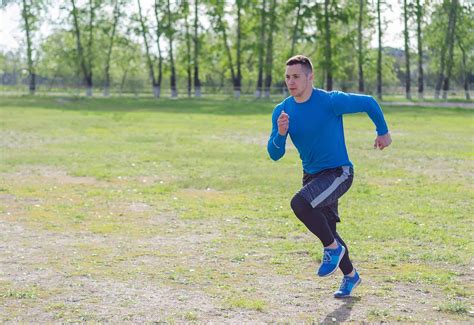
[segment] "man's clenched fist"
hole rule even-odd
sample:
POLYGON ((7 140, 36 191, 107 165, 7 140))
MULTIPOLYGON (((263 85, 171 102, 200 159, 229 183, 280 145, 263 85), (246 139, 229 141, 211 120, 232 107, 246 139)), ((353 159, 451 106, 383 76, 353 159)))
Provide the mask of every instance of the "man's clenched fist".
POLYGON ((287 134, 289 126, 289 115, 287 114, 282 110, 282 111, 277 121, 278 127, 278 133, 283 136, 284 136, 287 134))
POLYGON ((392 143, 392 140, 389 132, 386 134, 381 136, 377 136, 374 143, 374 147, 375 149, 380 148, 378 149, 382 150, 387 147, 392 143))

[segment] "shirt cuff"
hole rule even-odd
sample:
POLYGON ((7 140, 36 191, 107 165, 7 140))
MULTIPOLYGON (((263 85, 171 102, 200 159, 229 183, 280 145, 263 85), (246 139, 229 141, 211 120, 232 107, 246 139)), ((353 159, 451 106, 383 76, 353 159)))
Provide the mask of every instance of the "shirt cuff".
POLYGON ((286 140, 286 136, 283 136, 278 133, 277 134, 273 139, 273 145, 278 149, 279 149, 285 145, 286 140))
POLYGON ((389 132, 388 128, 384 127, 386 128, 378 129, 377 130, 377 135, 380 136, 387 134, 389 132))

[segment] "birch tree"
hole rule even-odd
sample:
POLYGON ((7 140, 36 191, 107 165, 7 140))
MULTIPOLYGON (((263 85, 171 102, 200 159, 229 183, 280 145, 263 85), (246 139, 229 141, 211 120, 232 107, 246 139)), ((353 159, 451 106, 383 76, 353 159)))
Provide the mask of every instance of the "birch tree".
POLYGON ((38 30, 38 26, 40 13, 42 9, 43 2, 38 0, 37 1, 29 0, 22 0, 21 5, 21 13, 23 21, 23 25, 22 26, 25 32, 26 43, 27 47, 26 49, 28 68, 29 91, 31 95, 34 95, 36 91, 36 72, 34 58, 35 54, 34 53, 35 51, 33 45, 33 34, 38 30))
POLYGON ((95 27, 96 11, 99 7, 101 3, 100 1, 89 0, 87 4, 87 8, 77 8, 75 0, 71 0, 72 10, 71 8, 71 13, 73 20, 73 29, 76 40, 77 52, 80 67, 82 71, 84 80, 84 84, 86 88, 86 96, 92 96, 93 82, 93 51, 95 27), (86 21, 85 24, 81 24, 83 19, 86 21), (87 32, 87 36, 83 35, 87 32))
POLYGON ((149 76, 151 80, 153 94, 155 98, 160 98, 160 85, 156 77, 152 56, 150 52, 149 37, 149 29, 146 23, 145 18, 143 14, 140 0, 137 0, 138 12, 138 18, 139 26, 138 31, 142 36, 145 48, 145 56, 149 72, 149 76))
POLYGON ((324 64, 326 72, 326 90, 331 91, 333 88, 332 60, 331 37, 330 14, 330 0, 324 0, 324 26, 325 48, 325 55, 324 64))
POLYGON ((271 89, 272 81, 273 55, 273 34, 276 27, 275 23, 276 19, 275 10, 276 12, 276 4, 277 6, 276 0, 271 0, 271 5, 269 13, 269 18, 270 22, 268 34, 266 54, 265 71, 265 98, 269 98, 271 89))
POLYGON ((457 43, 461 56, 460 61, 461 81, 466 100, 471 100, 469 88, 469 82, 471 78, 474 61, 473 63, 474 43, 474 36, 472 32, 474 29, 474 19, 473 4, 464 4, 459 11, 459 22, 456 29, 456 37, 457 43))
POLYGON ((224 20, 224 16, 225 12, 224 3, 219 0, 211 0, 209 3, 209 13, 215 33, 221 34, 223 46, 225 51, 233 85, 234 95, 236 98, 240 98, 242 77, 241 72, 241 47, 240 49, 241 41, 241 17, 243 0, 236 0, 236 62, 237 62, 235 67, 230 45, 227 28, 227 24, 224 20))
POLYGON ((194 3, 194 35, 193 39, 194 47, 194 57, 193 61, 194 67, 194 85, 195 97, 201 97, 202 93, 201 92, 201 84, 199 76, 199 51, 200 43, 198 35, 198 10, 199 0, 195 0, 194 3))
POLYGON ((174 18, 171 9, 170 0, 167 0, 167 7, 166 5, 167 13, 167 19, 166 34, 168 38, 169 44, 169 54, 170 68, 171 72, 170 77, 171 97, 174 98, 178 97, 178 91, 176 85, 176 72, 173 51, 173 41, 175 30, 173 26, 174 18))
POLYGON ((188 20, 190 13, 189 3, 185 0, 182 5, 182 13, 184 17, 185 31, 186 56, 186 63, 187 85, 187 91, 188 97, 191 97, 192 85, 192 76, 191 49, 191 37, 189 29, 189 25, 188 20))
POLYGON ((358 24, 357 28, 358 30, 357 54, 358 60, 358 92, 363 93, 365 89, 364 76, 363 64, 364 60, 363 43, 363 25, 365 13, 364 6, 366 0, 359 0, 358 24))
POLYGON ((403 5, 404 28, 404 38, 405 60, 405 67, 406 71, 405 72, 406 76, 405 83, 405 91, 406 97, 407 99, 411 99, 411 87, 410 64, 410 59, 409 36, 408 22, 409 18, 409 5, 407 0, 404 0, 403 5))
POLYGON ((449 35, 448 42, 447 71, 443 81, 443 99, 447 99, 447 94, 449 90, 449 83, 452 76, 452 71, 454 59, 453 54, 455 39, 455 35, 457 16, 458 4, 458 0, 452 0, 451 2, 450 9, 447 35, 449 35))
POLYGON ((416 18, 417 34, 417 45, 418 67, 418 98, 423 100, 424 96, 424 80, 423 59, 423 51, 422 32, 422 28, 421 28, 424 12, 422 4, 419 2, 422 0, 416 0, 415 13, 416 18))
POLYGON ((161 86, 163 74, 163 58, 160 40, 163 33, 163 16, 160 11, 163 11, 163 4, 162 0, 155 0, 154 4, 154 8, 155 24, 156 24, 155 31, 156 44, 158 53, 158 69, 156 83, 156 92, 157 97, 161 97, 161 86))
POLYGON ((104 85, 103 96, 108 97, 110 93, 110 64, 112 55, 112 51, 114 47, 115 37, 118 23, 122 13, 120 9, 123 4, 123 2, 119 0, 113 0, 114 7, 113 14, 113 20, 110 33, 106 59, 104 73, 104 85))
POLYGON ((257 83, 255 95, 256 98, 261 98, 263 86, 263 79, 264 57, 264 51, 266 23, 266 0, 262 0, 261 4, 260 13, 260 27, 259 36, 260 34, 258 45, 258 62, 257 83))
POLYGON ((378 37, 378 41, 377 62, 377 87, 376 94, 379 100, 383 99, 382 98, 382 32, 381 11, 381 0, 377 0, 377 19, 378 37))

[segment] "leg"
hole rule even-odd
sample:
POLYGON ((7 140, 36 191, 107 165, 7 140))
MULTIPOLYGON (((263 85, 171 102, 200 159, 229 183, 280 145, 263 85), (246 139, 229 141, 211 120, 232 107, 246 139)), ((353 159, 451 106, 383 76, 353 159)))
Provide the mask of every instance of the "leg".
POLYGON ((337 205, 338 199, 351 187, 353 176, 352 168, 348 167, 342 167, 323 171, 308 178, 306 174, 303 180, 304 186, 293 198, 291 202, 291 206, 296 215, 306 226, 311 231, 319 238, 324 246, 323 259, 322 263, 318 271, 318 275, 324 277, 332 274, 339 268, 343 258, 347 263, 342 268, 343 272, 352 273, 352 265, 347 257, 344 259, 346 248, 344 241, 335 241, 336 234, 340 238, 337 234, 335 225, 339 218, 337 212, 337 205), (333 223, 332 230, 330 223, 333 223))
POLYGON ((295 214, 311 232, 317 236, 325 247, 333 243, 335 238, 326 218, 324 214, 325 208, 312 208, 306 199, 298 193, 291 199, 291 206, 295 214))
POLYGON ((325 215, 327 215, 328 225, 334 237, 341 245, 345 247, 346 251, 339 265, 339 267, 345 276, 351 273, 353 269, 353 266, 350 260, 348 247, 338 233, 337 234, 336 228, 338 217, 338 202, 336 201, 335 203, 326 207, 325 215))
POLYGON ((328 224, 334 236, 339 243, 345 247, 345 253, 340 262, 339 267, 344 275, 340 288, 334 293, 334 297, 339 298, 343 298, 351 295, 352 291, 361 283, 361 279, 358 273, 354 268, 350 260, 348 248, 344 241, 339 235, 336 230, 337 220, 338 220, 337 201, 336 203, 327 207, 328 210, 326 214, 328 216, 328 224), (354 273, 351 275, 349 274, 354 273))
POLYGON ((353 176, 353 170, 349 167, 341 167, 322 171, 314 175, 305 174, 303 178, 303 187, 293 198, 291 202, 291 206, 296 216, 304 223, 307 228, 321 240, 322 244, 326 247, 334 243, 334 237, 335 235, 327 223, 331 219, 339 220, 337 213, 337 200, 351 187, 353 176), (335 208, 331 207, 335 204, 335 208))
POLYGON ((322 277, 328 276, 334 273, 340 265, 341 262, 345 254, 345 248, 341 243, 337 243, 333 232, 330 227, 328 217, 332 219, 331 210, 326 207, 316 208, 312 208, 305 198, 298 194, 296 194, 291 202, 292 208, 297 216, 306 226, 310 230, 319 238, 324 246, 325 246, 323 254, 322 263, 317 272, 318 275, 322 277))

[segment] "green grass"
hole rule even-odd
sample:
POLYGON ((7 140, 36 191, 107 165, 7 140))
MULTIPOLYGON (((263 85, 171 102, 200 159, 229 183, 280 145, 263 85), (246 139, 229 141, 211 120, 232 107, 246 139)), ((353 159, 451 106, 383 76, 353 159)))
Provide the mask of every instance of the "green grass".
POLYGON ((240 308, 258 311, 263 311, 265 307, 265 302, 259 299, 255 299, 242 297, 237 298, 233 298, 229 299, 228 303, 231 308, 240 308))
POLYGON ((453 302, 452 301, 442 304, 439 308, 440 310, 445 312, 457 314, 464 314, 468 312, 467 307, 463 304, 465 303, 457 301, 453 302))
MULTIPOLYGON (((301 184, 301 166, 296 150, 289 148, 285 157, 276 164, 267 157, 266 148, 271 112, 275 103, 249 100, 161 100, 124 98, 101 99, 39 97, 20 97, 2 97, 0 103, 0 199, 0 220, 16 222, 30 230, 61 236, 105 238, 101 241, 70 242, 60 259, 54 251, 44 251, 44 258, 34 266, 61 272, 70 278, 83 277, 124 281, 145 279, 176 288, 193 288, 215 298, 224 310, 270 311, 275 293, 261 288, 258 278, 266 274, 296 281, 312 279, 312 269, 321 259, 320 245, 295 218, 288 203, 301 184)), ((366 278, 370 278, 378 289, 361 286, 361 295, 396 296, 397 285, 418 286, 433 293, 433 307, 448 317, 464 317, 473 291, 465 276, 472 278, 470 259, 474 252, 471 232, 473 228, 473 111, 460 109, 383 107, 392 135, 393 145, 382 152, 373 150, 374 128, 369 118, 361 114, 344 117, 349 155, 355 166, 355 180, 351 190, 340 201, 341 218, 340 233, 351 248, 351 256, 366 278), (445 295, 457 303, 443 303, 445 295)), ((41 307, 57 319, 98 320, 84 308, 72 313, 61 301, 48 300, 41 307)), ((380 306, 367 307, 365 316, 371 320, 400 319, 396 312, 380 306)), ((4 291, 1 300, 34 298, 34 291, 4 291)), ((177 310, 165 317, 202 320, 200 312, 177 310)))
POLYGON ((19 290, 9 289, 9 290, 1 294, 0 293, 0 297, 5 298, 24 299, 32 299, 36 297, 36 294, 34 290, 19 290))

